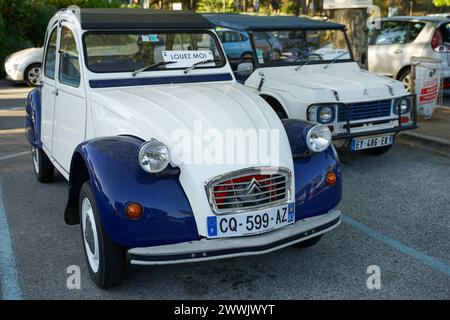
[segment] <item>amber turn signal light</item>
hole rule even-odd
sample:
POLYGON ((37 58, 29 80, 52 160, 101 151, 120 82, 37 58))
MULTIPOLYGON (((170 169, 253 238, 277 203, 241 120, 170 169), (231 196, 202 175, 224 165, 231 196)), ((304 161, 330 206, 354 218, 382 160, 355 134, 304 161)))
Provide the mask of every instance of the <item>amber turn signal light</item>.
POLYGON ((137 220, 143 217, 143 209, 141 205, 137 203, 130 203, 126 208, 125 212, 126 212, 127 217, 132 220, 137 220))
POLYGON ((333 172, 328 172, 326 176, 326 184, 329 186, 334 186, 336 184, 337 180, 336 174, 333 172))

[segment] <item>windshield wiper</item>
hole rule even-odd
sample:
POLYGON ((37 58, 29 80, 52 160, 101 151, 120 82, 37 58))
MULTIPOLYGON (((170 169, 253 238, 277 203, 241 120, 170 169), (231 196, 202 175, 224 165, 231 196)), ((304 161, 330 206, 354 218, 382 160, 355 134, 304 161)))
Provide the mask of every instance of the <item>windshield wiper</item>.
POLYGON ((184 70, 184 74, 188 74, 187 73, 201 65, 209 63, 217 62, 221 62, 223 60, 219 59, 209 59, 207 60, 200 61, 196 63, 195 63, 189 67, 184 70))
POLYGON ((308 64, 313 61, 315 60, 308 60, 306 61, 302 64, 298 66, 293 70, 297 71, 300 70, 302 67, 308 64))
POLYGON ((347 51, 343 52, 335 57, 333 60, 326 65, 325 64, 324 69, 326 69, 332 64, 339 58, 349 53, 348 49, 347 51))
POLYGON ((163 61, 158 63, 157 63, 147 66, 144 67, 136 70, 132 73, 133 78, 134 77, 138 74, 145 71, 149 70, 153 68, 170 64, 177 63, 177 61, 163 61))

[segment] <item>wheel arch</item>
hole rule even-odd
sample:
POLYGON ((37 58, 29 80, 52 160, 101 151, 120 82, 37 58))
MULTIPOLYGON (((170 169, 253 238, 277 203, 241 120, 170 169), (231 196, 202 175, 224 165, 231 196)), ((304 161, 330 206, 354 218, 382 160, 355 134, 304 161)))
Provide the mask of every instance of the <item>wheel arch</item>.
POLYGON ((269 94, 265 93, 259 95, 268 103, 281 119, 288 119, 289 115, 286 109, 280 99, 269 94), (284 115, 281 118, 280 115, 284 115))
POLYGON ((86 181, 90 180, 90 173, 85 161, 85 160, 80 151, 76 150, 73 155, 70 168, 69 183, 68 199, 65 210, 64 215, 65 222, 70 225, 75 225, 80 223, 79 219, 78 204, 78 200, 80 192, 82 186, 86 181))
POLYGON ((401 74, 405 71, 409 69, 411 69, 411 65, 405 65, 401 67, 395 76, 395 80, 396 79, 398 80, 401 74))

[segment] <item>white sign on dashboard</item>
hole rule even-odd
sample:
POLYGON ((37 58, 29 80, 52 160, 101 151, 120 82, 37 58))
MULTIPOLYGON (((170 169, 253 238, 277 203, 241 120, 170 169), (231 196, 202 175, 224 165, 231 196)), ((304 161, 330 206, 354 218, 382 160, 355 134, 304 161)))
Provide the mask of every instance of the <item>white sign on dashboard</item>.
MULTIPOLYGON (((167 65, 167 68, 172 68, 189 67, 196 63, 203 61, 210 60, 214 60, 213 52, 209 51, 192 51, 184 50, 186 51, 171 50, 167 50, 162 52, 163 60, 165 62, 170 61, 174 61, 178 63, 176 63, 167 65)), ((214 62, 210 63, 204 64, 204 66, 215 66, 214 62)))
POLYGON ((323 0, 323 8, 326 9, 337 9, 356 8, 367 8, 372 6, 373 1, 371 0, 323 0))

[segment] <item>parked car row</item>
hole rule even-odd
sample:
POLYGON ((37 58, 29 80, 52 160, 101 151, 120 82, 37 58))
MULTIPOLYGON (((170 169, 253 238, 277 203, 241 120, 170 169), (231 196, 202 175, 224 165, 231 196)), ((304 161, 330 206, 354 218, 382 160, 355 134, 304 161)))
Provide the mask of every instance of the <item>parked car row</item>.
MULTIPOLYGON (((65 220, 70 225, 80 224, 84 252, 91 277, 100 288, 117 286, 128 264, 155 265, 197 262, 266 253, 289 246, 306 247, 316 244, 323 235, 339 225, 341 212, 335 209, 342 197, 341 169, 335 146, 381 154, 389 149, 398 131, 416 128, 414 99, 405 91, 401 82, 360 70, 353 58, 344 26, 293 17, 247 17, 236 15, 202 15, 186 12, 154 12, 146 10, 70 8, 57 13, 48 23, 42 62, 42 84, 30 93, 27 100, 27 137, 31 145, 33 169, 38 182, 51 182, 55 169, 69 181, 65 220), (243 34, 250 43, 243 58, 233 72, 215 29, 220 26, 243 34), (234 153, 238 155, 223 162, 210 159, 234 153), (255 157, 270 149, 277 157, 255 157), (248 135, 249 140, 236 145, 235 140, 248 135), (239 133, 232 139, 222 138, 230 133, 239 133), (251 141, 263 141, 252 150, 251 141), (207 130, 206 138, 197 132, 203 128, 207 130), (235 74, 244 79, 242 84, 236 80, 235 74)), ((232 37, 219 32, 222 41, 232 37)))

